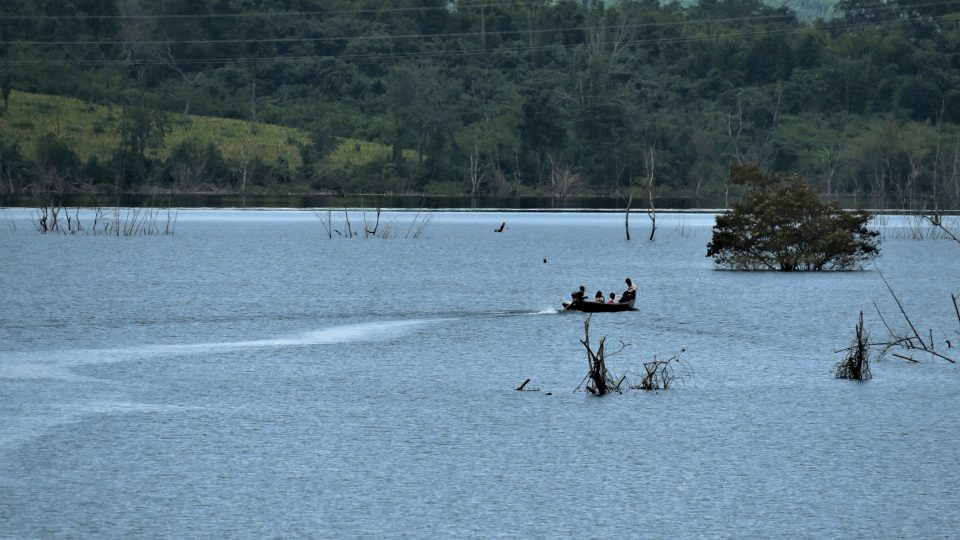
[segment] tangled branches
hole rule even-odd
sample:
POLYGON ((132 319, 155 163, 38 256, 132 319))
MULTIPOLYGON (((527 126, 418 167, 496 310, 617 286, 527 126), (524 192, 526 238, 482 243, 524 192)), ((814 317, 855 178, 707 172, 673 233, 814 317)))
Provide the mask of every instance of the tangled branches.
MULTIPOLYGON (((88 232, 95 235, 130 236, 173 235, 179 211, 157 207, 145 208, 122 208, 118 206, 106 210, 98 203, 92 209, 93 215, 92 224, 88 232), (161 213, 165 210, 165 219, 161 221, 161 213)), ((81 214, 79 206, 72 210, 57 201, 40 206, 35 213, 33 227, 42 234, 56 234, 73 235, 86 230, 81 221, 81 214)))
MULTIPOLYGON (((318 212, 314 213, 321 223, 327 238, 331 240, 335 236, 346 238, 351 238, 361 236, 365 238, 396 238, 402 235, 393 230, 393 222, 381 223, 381 217, 382 209, 377 206, 374 217, 368 220, 366 209, 362 209, 362 226, 357 227, 351 222, 349 209, 344 205, 343 212, 343 220, 335 223, 333 210, 327 210, 325 214, 318 212)), ((423 234, 430 221, 431 216, 420 208, 414 216, 402 238, 420 238, 423 234)))
POLYGON ((952 223, 947 223, 942 212, 936 211, 931 214, 923 215, 922 218, 930 223, 932 227, 938 229, 943 236, 956 242, 960 243, 960 233, 957 232, 957 220, 952 220, 952 223))
POLYGON ((856 333, 855 338, 851 346, 846 349, 848 355, 835 367, 835 376, 840 379, 865 380, 872 378, 869 363, 869 335, 864 331, 863 312, 861 311, 859 317, 859 321, 856 327, 856 333))
POLYGON ((618 350, 608 354, 606 350, 606 336, 600 339, 598 348, 595 353, 590 345, 589 330, 591 315, 584 321, 585 339, 579 341, 586 348, 589 371, 575 391, 579 390, 585 381, 589 379, 586 389, 589 393, 600 396, 612 392, 621 393, 620 386, 626 377, 616 380, 607 369, 605 362, 606 357, 620 352, 628 345, 621 341, 621 346, 618 350))
POLYGON ((632 384, 629 388, 643 390, 666 390, 673 386, 675 382, 685 382, 684 375, 688 375, 692 373, 690 366, 677 354, 665 360, 658 360, 655 356, 651 362, 644 363, 645 372, 642 376, 638 384, 632 384), (681 370, 678 372, 677 367, 681 370))
MULTIPOLYGON (((887 354, 911 363, 919 363, 918 357, 928 357, 937 358, 954 364, 958 360, 953 358, 950 351, 956 348, 949 338, 942 338, 947 350, 938 349, 932 328, 922 335, 907 313, 902 302, 881 272, 881 278, 895 301, 908 328, 908 332, 895 330, 887 321, 875 301, 874 306, 881 321, 890 336, 888 340, 871 342, 864 328, 863 315, 861 310, 855 337, 851 346, 836 352, 844 352, 847 356, 835 367, 835 377, 845 379, 866 380, 872 377, 869 364, 871 349, 877 351, 877 358, 882 360, 887 354)), ((950 294, 959 327, 960 328, 960 311, 956 294, 950 294)), ((960 339, 960 329, 955 334, 960 339)))
MULTIPOLYGON (((921 335, 907 313, 901 301, 885 277, 880 273, 881 278, 894 299, 902 316, 910 329, 909 333, 896 331, 888 324, 876 303, 874 305, 881 320, 891 337, 890 341, 872 344, 880 349, 880 358, 889 352, 893 356, 914 363, 918 362, 913 355, 919 353, 941 359, 951 363, 956 363, 956 360, 944 353, 937 350, 932 330, 929 330, 926 341, 921 335)), ((960 325, 960 310, 957 303, 957 296, 951 293, 951 297, 957 318, 960 325)), ((948 349, 953 347, 949 339, 945 340, 948 349)))
POLYGON ((622 388, 641 390, 666 390, 673 386, 675 382, 685 382, 685 376, 693 373, 691 367, 677 355, 664 360, 658 360, 655 355, 651 362, 644 363, 645 374, 640 375, 638 383, 629 382, 627 374, 616 378, 606 367, 606 358, 622 352, 628 345, 622 341, 616 351, 606 352, 606 338, 602 337, 595 352, 590 345, 589 330, 591 315, 584 322, 585 339, 579 340, 586 350, 589 370, 574 392, 579 391, 587 382, 586 391, 593 395, 601 396, 611 393, 623 394, 622 388))

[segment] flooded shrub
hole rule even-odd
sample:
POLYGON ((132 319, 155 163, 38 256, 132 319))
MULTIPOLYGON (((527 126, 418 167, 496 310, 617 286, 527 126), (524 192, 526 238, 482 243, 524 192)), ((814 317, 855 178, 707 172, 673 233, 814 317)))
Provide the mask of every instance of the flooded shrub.
POLYGON ((707 254, 720 267, 745 270, 811 271, 856 269, 879 254, 879 233, 866 227, 872 216, 864 210, 845 211, 835 203, 822 203, 812 187, 795 177, 783 180, 750 166, 745 167, 733 166, 730 171, 734 182, 748 187, 743 200, 733 205, 732 209, 717 216, 712 238, 707 247, 707 254))
POLYGON ((678 354, 665 359, 658 359, 655 355, 652 361, 644 363, 644 371, 637 380, 631 375, 615 376, 606 366, 606 359, 623 351, 629 345, 620 340, 620 347, 611 353, 606 350, 606 337, 601 337, 596 351, 591 347, 589 334, 591 315, 584 322, 584 339, 580 340, 587 353, 588 373, 574 391, 576 392, 583 388, 591 395, 602 396, 613 393, 622 394, 625 388, 636 390, 666 390, 678 384, 683 384, 686 377, 692 375, 692 369, 678 354))
POLYGON ((861 311, 855 333, 855 337, 853 343, 846 350, 846 357, 836 366, 835 373, 836 378, 842 379, 859 380, 867 380, 873 377, 870 369, 869 352, 869 335, 864 331, 863 312, 861 311))
POLYGON ((631 384, 630 388, 651 391, 666 390, 672 387, 677 383, 684 383, 684 373, 689 374, 691 371, 689 365, 684 362, 678 354, 665 360, 658 360, 655 356, 651 362, 644 363, 644 371, 638 383, 631 384), (676 370, 679 366, 680 371, 676 370))

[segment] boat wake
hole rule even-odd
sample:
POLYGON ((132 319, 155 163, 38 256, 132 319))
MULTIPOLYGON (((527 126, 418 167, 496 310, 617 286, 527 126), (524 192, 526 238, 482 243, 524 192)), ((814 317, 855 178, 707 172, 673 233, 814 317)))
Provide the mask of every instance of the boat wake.
POLYGON ((76 374, 71 369, 83 366, 162 358, 247 350, 386 341, 403 337, 421 326, 442 321, 445 319, 413 319, 357 323, 336 325, 280 337, 257 340, 231 341, 181 344, 156 344, 107 349, 58 350, 3 353, 4 358, 0 365, 0 379, 54 379, 72 381, 83 381, 96 380, 76 374))
POLYGON ((548 308, 539 308, 515 309, 488 311, 478 311, 462 312, 456 313, 460 317, 492 318, 499 317, 533 316, 534 315, 548 315, 560 313, 562 310, 546 307, 548 308))

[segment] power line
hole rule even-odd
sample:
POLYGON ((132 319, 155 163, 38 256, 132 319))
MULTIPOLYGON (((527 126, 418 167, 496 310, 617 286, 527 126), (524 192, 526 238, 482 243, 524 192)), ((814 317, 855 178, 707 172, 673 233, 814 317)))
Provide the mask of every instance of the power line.
MULTIPOLYGON (((313 63, 325 60, 372 60, 396 58, 433 58, 449 56, 474 56, 497 53, 532 52, 574 48, 584 43, 567 44, 555 43, 545 45, 456 50, 396 52, 331 55, 312 55, 246 58, 242 57, 186 59, 182 60, 57 60, 44 59, 40 60, 16 60, 0 62, 0 65, 73 65, 82 66, 132 65, 147 66, 170 65, 198 65, 231 63, 248 64, 281 62, 286 63, 313 63)), ((705 42, 728 38, 780 35, 805 32, 807 27, 795 28, 773 29, 732 32, 714 35, 684 36, 672 38, 652 38, 633 40, 601 42, 597 45, 640 45, 681 44, 689 42, 705 42)), ((839 30, 899 25, 920 20, 916 17, 876 23, 851 23, 830 26, 827 30, 839 30)))
MULTIPOLYGON (((174 19, 206 19, 217 18, 232 19, 255 18, 299 18, 330 15, 377 14, 415 12, 443 11, 454 13, 462 9, 504 8, 504 2, 490 3, 457 3, 452 6, 423 6, 368 8, 360 9, 259 12, 175 14, 131 14, 101 15, 81 14, 59 15, 0 15, 0 20, 16 20, 20 21, 41 20, 151 20, 174 19)), ((940 0, 936 2, 909 5, 911 9, 949 5, 960 3, 960 0, 940 0)), ((893 6, 885 4, 884 5, 863 7, 855 10, 859 13, 875 11, 889 11, 893 6)), ((511 5, 506 7, 523 7, 524 1, 517 0, 517 5, 511 5)), ((545 3, 538 6, 527 7, 545 7, 545 3)))
POLYGON ((137 20, 229 18, 233 19, 252 18, 293 17, 298 18, 329 15, 373 14, 438 11, 455 12, 461 9, 480 9, 498 7, 503 7, 503 3, 458 3, 452 8, 448 6, 426 6, 392 7, 333 10, 323 10, 259 12, 178 14, 134 14, 98 15, 82 14, 60 15, 12 15, 0 16, 0 19, 19 20, 137 20))
MULTIPOLYGON (((502 36, 544 34, 577 31, 595 31, 599 30, 648 29, 690 26, 704 24, 725 24, 783 20, 793 20, 792 14, 777 14, 775 15, 755 15, 736 17, 669 21, 599 26, 585 26, 491 31, 420 34, 338 36, 316 37, 278 37, 235 39, 115 40, 34 41, 26 40, 0 41, 1 45, 26 46, 84 46, 123 45, 205 45, 228 44, 277 43, 315 43, 353 41, 371 41, 477 37, 494 34, 502 36)), ((936 6, 960 3, 960 0, 948 0, 923 4, 917 4, 912 7, 936 6)), ((423 7, 419 8, 384 8, 389 10, 426 9, 438 9, 434 7, 423 7)), ((874 6, 859 11, 867 11, 890 8, 888 6, 874 6)), ((373 10, 352 10, 343 13, 363 12, 373 10)), ((72 16, 48 16, 52 18, 64 18, 72 16)), ((482 7, 496 4, 473 4, 482 7)), ((259 14, 247 14, 253 16, 259 14)))
POLYGON ((704 19, 598 26, 559 27, 540 29, 524 29, 497 31, 420 34, 343 36, 331 37, 292 37, 212 40, 208 39, 186 40, 163 40, 59 41, 0 41, 0 44, 13 45, 55 45, 59 46, 76 45, 165 45, 180 44, 184 45, 217 44, 282 43, 307 43, 358 40, 378 40, 477 37, 485 35, 522 35, 580 31, 603 30, 642 29, 689 26, 703 24, 725 24, 741 22, 767 21, 782 19, 792 19, 792 15, 775 15, 738 17, 718 19, 704 19))

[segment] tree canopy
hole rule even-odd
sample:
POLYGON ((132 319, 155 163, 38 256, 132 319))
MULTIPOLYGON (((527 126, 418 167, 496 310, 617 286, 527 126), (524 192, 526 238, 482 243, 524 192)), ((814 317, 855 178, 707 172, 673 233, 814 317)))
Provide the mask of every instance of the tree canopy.
MULTIPOLYGON (((960 4, 891 0, 841 0, 836 9, 821 0, 763 4, 760 0, 702 0, 698 2, 529 0, 488 3, 429 0, 298 0, 204 0, 148 2, 137 0, 8 0, 0 8, 0 89, 6 103, 11 89, 80 98, 94 106, 122 107, 124 138, 111 159, 76 174, 77 182, 110 183, 121 175, 128 189, 168 185, 169 167, 148 151, 171 128, 164 114, 189 113, 248 121, 254 139, 262 122, 310 132, 312 141, 301 146, 302 164, 292 168, 254 155, 243 158, 261 168, 262 189, 331 189, 431 193, 550 194, 553 173, 563 170, 580 178, 570 193, 617 196, 638 188, 651 155, 655 156, 659 193, 688 198, 693 205, 721 200, 730 187, 724 172, 732 165, 754 164, 781 175, 797 173, 828 197, 871 198, 893 208, 960 204, 960 4), (377 142, 393 150, 361 166, 334 166, 328 156, 347 139, 377 142)), ((27 160, 40 137, 56 130, 56 120, 37 125, 33 140, 14 140, 4 126, 38 121, 0 114, 0 144, 19 146, 27 160)), ((2 178, 0 184, 16 192, 34 184, 32 178, 2 178)), ((208 181, 219 189, 235 189, 237 174, 208 181)), ((235 159, 218 171, 240 170, 245 165, 235 159)), ((187 153, 201 153, 208 141, 187 153)))
POLYGON ((730 171, 734 181, 747 185, 748 190, 741 201, 734 204, 732 210, 717 215, 712 238, 707 247, 707 254, 720 267, 745 270, 811 271, 856 269, 865 262, 879 255, 878 232, 867 227, 872 216, 863 210, 845 211, 835 203, 825 203, 820 201, 816 192, 807 184, 794 177, 782 180, 752 167, 733 166, 730 171))

